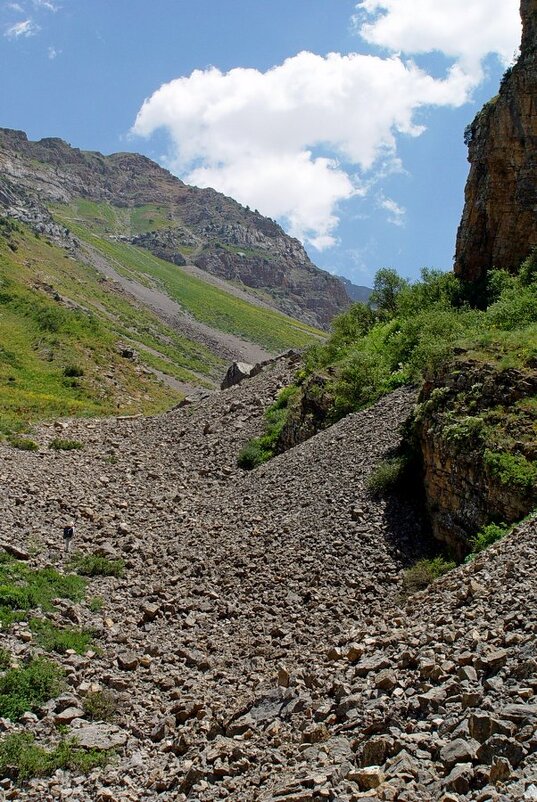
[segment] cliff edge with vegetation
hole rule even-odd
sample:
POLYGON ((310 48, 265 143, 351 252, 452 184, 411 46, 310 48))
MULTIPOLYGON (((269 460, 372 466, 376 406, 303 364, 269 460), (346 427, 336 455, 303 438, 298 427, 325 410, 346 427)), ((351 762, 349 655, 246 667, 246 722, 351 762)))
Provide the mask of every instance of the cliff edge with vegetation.
POLYGON ((458 232, 455 261, 455 273, 467 282, 476 282, 483 279, 488 271, 495 268, 515 272, 537 243, 537 113, 535 107, 537 92, 537 0, 521 0, 523 32, 520 56, 512 68, 508 69, 502 81, 498 95, 487 103, 466 130, 466 139, 469 149, 470 171, 466 187, 464 212, 458 232))

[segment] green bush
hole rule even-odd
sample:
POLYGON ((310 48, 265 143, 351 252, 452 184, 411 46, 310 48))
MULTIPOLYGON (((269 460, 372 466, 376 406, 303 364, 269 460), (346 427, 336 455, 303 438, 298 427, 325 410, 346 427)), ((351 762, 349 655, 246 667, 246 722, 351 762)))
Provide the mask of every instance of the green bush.
POLYGON ((84 448, 84 444, 80 441, 71 439, 54 438, 49 444, 49 448, 55 450, 78 450, 84 448))
POLYGON ((490 473, 498 478, 503 485, 524 491, 529 492, 534 489, 537 483, 537 464, 533 462, 529 462, 523 455, 504 452, 494 452, 488 449, 484 453, 484 462, 486 467, 490 473))
POLYGON ((455 561, 448 561, 443 557, 439 556, 433 559, 422 559, 404 572, 403 579, 403 589, 406 595, 410 595, 424 589, 436 579, 456 567, 455 561))
POLYGON ((110 757, 110 753, 100 750, 86 750, 78 747, 75 739, 63 740, 52 750, 47 750, 35 744, 34 736, 29 733, 22 732, 9 734, 0 743, 0 775, 21 782, 37 777, 49 776, 59 769, 86 773, 95 768, 104 766, 110 757))
POLYGON ((467 556, 465 561, 469 562, 478 554, 502 538, 511 528, 505 524, 498 524, 492 523, 483 527, 470 542, 471 548, 471 553, 467 556))
POLYGON ((63 628, 59 628, 50 621, 45 619, 39 619, 35 618, 30 621, 30 629, 34 634, 39 645, 47 651, 53 651, 63 655, 70 649, 74 650, 77 654, 83 654, 87 651, 91 644, 92 638, 92 633, 88 631, 76 629, 71 627, 63 628))
POLYGON ((111 691, 107 689, 88 693, 83 701, 83 708, 86 716, 92 720, 97 721, 110 721, 114 719, 117 709, 117 700, 115 694, 111 691))
POLYGON ((12 446, 20 450, 33 451, 37 451, 39 448, 38 444, 34 441, 28 438, 16 437, 12 437, 9 441, 12 446))
POLYGON ((25 667, 9 669, 0 679, 0 716, 16 721, 27 711, 35 712, 48 700, 58 695, 62 688, 62 671, 56 664, 45 658, 38 657, 32 660, 25 667))
POLYGON ((78 574, 91 577, 96 576, 109 576, 122 577, 124 570, 124 561, 120 559, 116 560, 112 560, 98 555, 91 555, 75 554, 72 559, 71 565, 78 574))
POLYGON ((394 492, 404 484, 408 469, 409 461, 407 457, 401 456, 397 456, 381 462, 368 478, 366 482, 366 486, 369 493, 375 497, 379 497, 394 492))

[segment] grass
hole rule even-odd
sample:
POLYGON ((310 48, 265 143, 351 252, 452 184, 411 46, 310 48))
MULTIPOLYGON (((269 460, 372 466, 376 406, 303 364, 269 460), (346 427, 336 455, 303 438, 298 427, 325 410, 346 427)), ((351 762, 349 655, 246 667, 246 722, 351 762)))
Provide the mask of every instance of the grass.
POLYGON ((396 491, 406 482, 409 463, 409 459, 405 456, 396 456, 381 462, 368 478, 366 482, 366 486, 369 493, 376 498, 387 495, 396 491))
POLYGON ((287 419, 289 409, 293 399, 297 394, 297 388, 291 386, 281 390, 276 401, 265 411, 265 431, 262 436, 251 440, 241 449, 237 459, 237 465, 245 470, 251 470, 269 460, 277 451, 280 436, 287 419))
POLYGON ((438 556, 432 559, 422 559, 405 571, 403 577, 403 591, 405 595, 410 595, 424 589, 441 576, 456 567, 456 562, 447 560, 443 556, 438 556))
POLYGON ((112 560, 98 555, 92 555, 74 554, 71 563, 71 567, 79 574, 90 577, 99 576, 108 576, 121 577, 124 572, 124 561, 120 559, 116 560, 112 560))
POLYGON ((61 669, 54 663, 46 658, 39 657, 33 659, 24 667, 8 669, 0 678, 0 716, 16 722, 27 711, 35 712, 47 701, 56 696, 61 692, 63 685, 61 669))
POLYGON ((101 750, 86 750, 78 747, 75 739, 62 739, 58 745, 49 751, 36 744, 33 734, 23 732, 8 734, 0 743, 0 775, 21 782, 37 777, 49 777, 59 769, 70 770, 77 773, 87 773, 95 768, 104 766, 111 757, 111 753, 101 750))
POLYGON ((116 697, 112 691, 105 689, 88 693, 83 700, 83 707, 86 717, 94 721, 103 721, 108 722, 114 720, 117 710, 117 701, 116 697))
POLYGON ((39 445, 31 439, 18 436, 11 436, 9 440, 10 445, 20 450, 31 451, 36 451, 39 449, 39 445))
POLYGON ((68 650, 72 650, 76 653, 82 655, 90 648, 92 641, 93 633, 88 631, 69 627, 64 628, 60 628, 47 619, 39 619, 35 618, 30 620, 30 628, 33 633, 38 644, 47 651, 53 651, 59 654, 65 654, 68 650))
POLYGON ((0 622, 4 627, 16 620, 20 620, 29 610, 39 608, 46 612, 53 609, 52 601, 56 598, 65 598, 77 602, 82 600, 85 594, 86 582, 82 577, 73 574, 63 575, 52 568, 32 569, 24 563, 15 559, 4 553, 0 553, 0 622))
POLYGON ((94 416, 117 413, 156 412, 171 406, 182 398, 182 393, 163 385, 154 375, 141 372, 140 368, 154 359, 160 359, 168 365, 167 371, 179 379, 195 386, 211 386, 212 378, 222 374, 224 364, 207 349, 189 340, 159 320, 156 315, 128 301, 112 282, 108 282, 94 269, 68 257, 65 251, 36 238, 22 227, 17 233, 18 250, 14 254, 0 237, 0 434, 23 434, 34 421, 69 416, 94 416), (117 347, 119 341, 128 343, 139 352, 139 364, 121 357, 117 347), (61 298, 71 299, 69 304, 61 302, 61 298))
POLYGON ((10 667, 12 659, 12 654, 6 649, 0 646, 0 670, 4 670, 10 667))
POLYGON ((71 439, 54 438, 49 444, 49 448, 55 450, 79 450, 84 448, 84 444, 80 441, 71 439))

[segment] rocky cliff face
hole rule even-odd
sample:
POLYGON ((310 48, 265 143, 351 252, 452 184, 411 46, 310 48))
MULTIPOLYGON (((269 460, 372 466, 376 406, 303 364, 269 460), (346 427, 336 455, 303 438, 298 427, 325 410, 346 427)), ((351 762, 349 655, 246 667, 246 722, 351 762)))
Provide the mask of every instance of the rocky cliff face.
POLYGON ((423 480, 428 510, 435 538, 446 542, 460 558, 470 551, 470 539, 485 525, 492 521, 513 523, 527 515, 537 505, 537 449, 532 401, 537 391, 537 370, 529 366, 523 370, 508 369, 500 370, 496 366, 465 360, 441 369, 432 381, 425 383, 422 389, 416 419, 418 440, 423 462, 423 480))
MULTIPOLYGON (((147 231, 137 232, 131 242, 152 251, 156 255, 180 265, 188 261, 221 278, 237 282, 261 292, 276 308, 314 325, 327 327, 332 317, 349 306, 350 300, 341 281, 316 267, 311 261, 299 241, 286 235, 279 225, 214 190, 190 187, 149 159, 138 154, 122 153, 105 156, 99 153, 79 151, 56 137, 30 142, 23 132, 0 128, 0 206, 10 207, 9 195, 16 191, 45 206, 51 203, 71 203, 79 199, 109 204, 117 208, 156 207, 161 219, 153 229, 148 221, 147 231)), ((130 232, 115 231, 123 236, 130 232)))
POLYGON ((521 0, 523 31, 520 59, 505 75, 498 95, 487 103, 468 128, 466 134, 469 150, 470 172, 466 187, 464 212, 457 236, 455 271, 461 278, 473 282, 483 278, 488 270, 495 268, 516 272, 537 242, 537 0, 521 0))

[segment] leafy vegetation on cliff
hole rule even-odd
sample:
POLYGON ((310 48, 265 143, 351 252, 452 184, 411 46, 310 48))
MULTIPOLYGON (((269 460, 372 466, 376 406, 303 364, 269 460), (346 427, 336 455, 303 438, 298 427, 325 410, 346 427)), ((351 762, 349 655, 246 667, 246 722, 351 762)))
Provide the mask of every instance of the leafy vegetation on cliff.
MULTIPOLYGON (((369 305, 356 304, 334 320, 329 339, 310 348, 306 355, 304 368, 298 376, 295 393, 286 408, 286 420, 294 424, 293 414, 299 411, 301 397, 306 392, 312 376, 322 376, 322 391, 330 401, 323 407, 329 410, 317 423, 317 429, 329 425, 349 413, 365 407, 401 385, 421 383, 425 377, 463 352, 467 358, 494 364, 500 369, 518 368, 532 364, 537 357, 537 255, 533 254, 524 264, 518 278, 500 270, 491 272, 485 291, 486 309, 477 309, 470 305, 468 288, 452 274, 423 269, 421 281, 413 283, 403 280, 393 270, 385 269, 378 272, 369 305)), ((280 449, 277 437, 267 444, 265 435, 262 441, 262 456, 265 460, 280 449)), ((472 424, 472 435, 487 435, 482 420, 471 421, 466 417, 467 428, 472 424)), ((517 459, 519 481, 529 481, 529 474, 517 459)), ((453 429, 449 436, 466 438, 469 432, 453 429)), ((279 431, 285 431, 286 421, 279 420, 279 431)))

